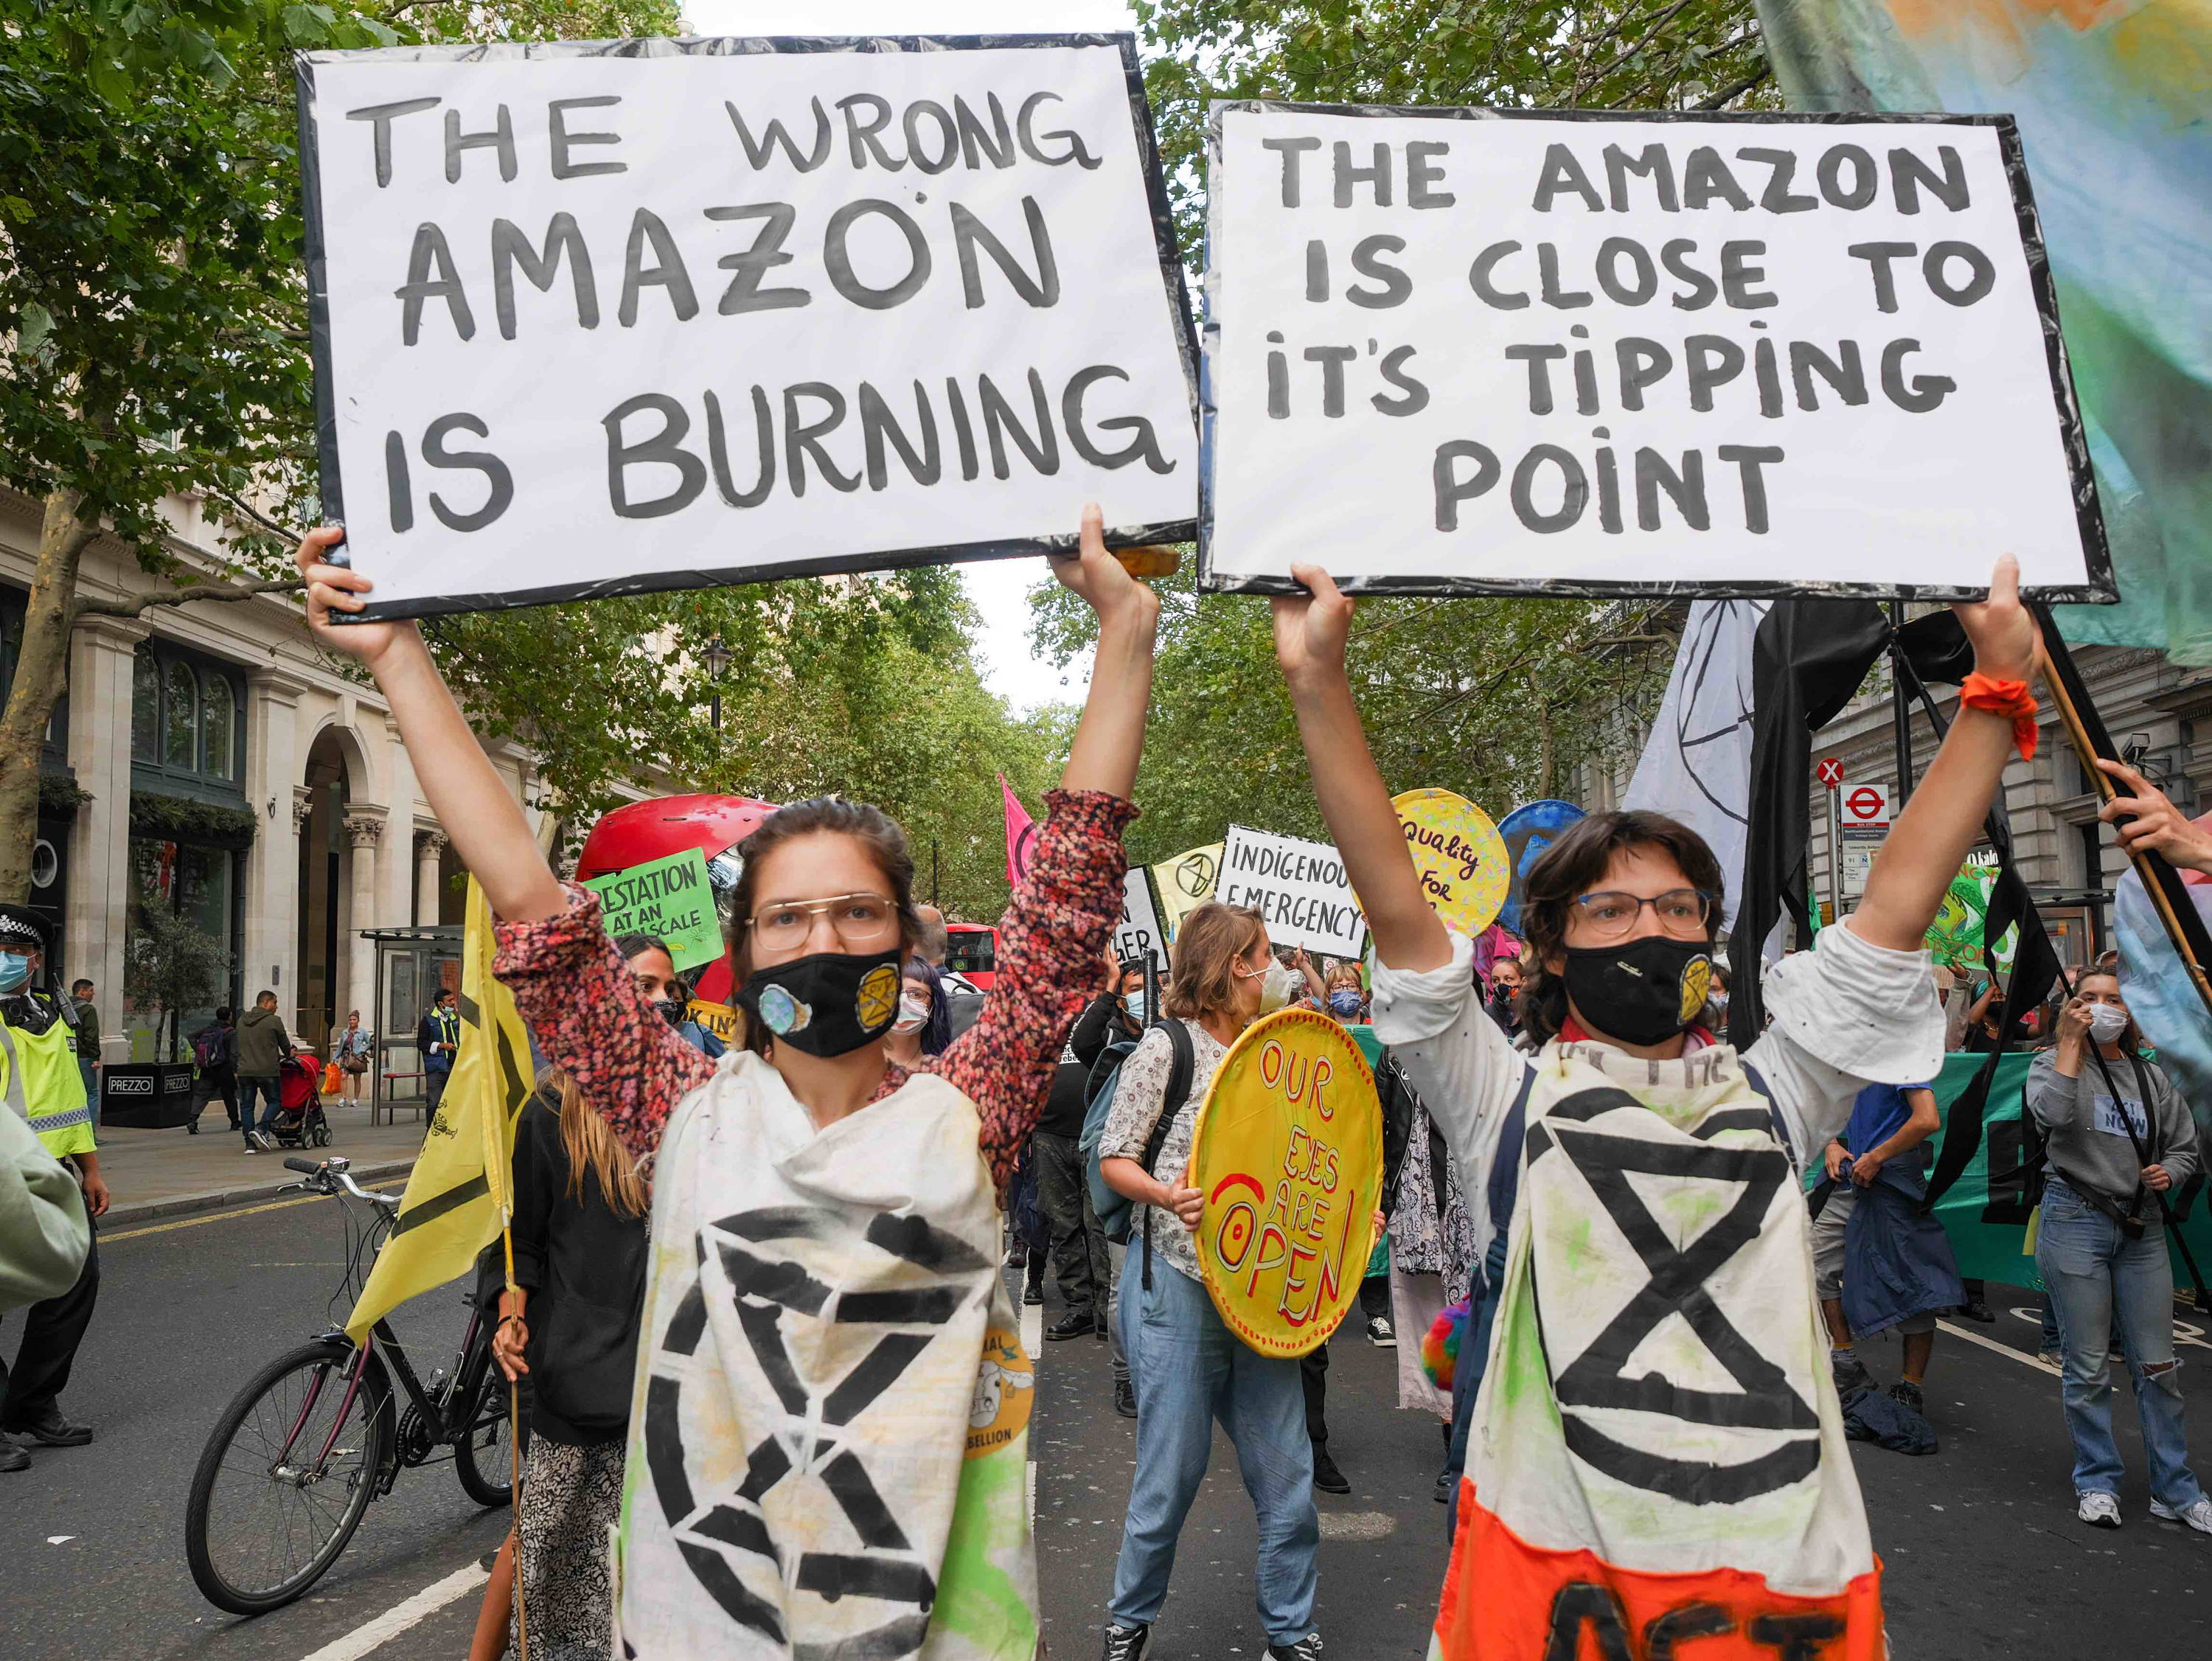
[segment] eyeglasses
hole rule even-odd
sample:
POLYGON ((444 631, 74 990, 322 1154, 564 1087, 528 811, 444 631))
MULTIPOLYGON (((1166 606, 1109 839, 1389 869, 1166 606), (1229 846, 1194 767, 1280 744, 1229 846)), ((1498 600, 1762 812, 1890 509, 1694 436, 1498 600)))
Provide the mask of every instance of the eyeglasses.
POLYGON ((1643 907, 1651 906, 1665 934, 1680 938, 1703 938, 1713 908, 1713 897, 1701 890, 1685 888, 1646 898, 1613 890, 1579 895, 1574 901, 1589 934, 1602 942, 1623 938, 1633 931, 1643 907))
POLYGON ((897 910, 891 899, 878 893, 861 892, 816 900, 778 901, 760 910, 748 921, 757 943, 769 949, 780 951, 803 946, 812 935, 815 918, 826 913, 841 943, 850 948, 881 947, 897 936, 897 910))

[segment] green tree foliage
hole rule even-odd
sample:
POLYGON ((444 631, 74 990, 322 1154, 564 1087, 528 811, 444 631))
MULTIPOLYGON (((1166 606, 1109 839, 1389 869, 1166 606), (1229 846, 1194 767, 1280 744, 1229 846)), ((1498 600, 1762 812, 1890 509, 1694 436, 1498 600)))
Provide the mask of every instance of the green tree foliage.
POLYGON ((1199 267, 1206 112, 1212 100, 1251 98, 1339 103, 1538 107, 1718 109, 1766 96, 1770 71, 1753 0, 1133 0, 1147 52, 1146 82, 1188 264, 1199 267))
POLYGON ((177 1059, 180 1013, 219 997, 230 968, 229 954, 222 943, 203 931, 193 919, 178 912, 164 897, 142 890, 131 904, 130 927, 126 937, 125 991, 137 1011, 155 1010, 154 1024, 166 1047, 166 1059, 177 1059))
MULTIPOLYGON (((1615 607, 1558 600, 1383 599, 1361 602, 1348 654, 1350 676, 1383 779, 1394 792, 1427 785, 1455 791, 1498 817, 1522 801, 1572 792, 1576 763, 1637 745, 1672 655, 1664 603, 1634 602, 1615 607)), ((1228 822, 1316 838, 1326 835, 1294 720, 1274 660, 1269 606, 1254 597, 1196 595, 1187 560, 1184 573, 1166 584, 1154 706, 1136 795, 1146 813, 1131 835, 1133 857, 1148 862, 1218 838, 1228 822)), ((1088 646, 1087 616, 1047 588, 1031 591, 1035 645, 1063 664, 1088 646)))

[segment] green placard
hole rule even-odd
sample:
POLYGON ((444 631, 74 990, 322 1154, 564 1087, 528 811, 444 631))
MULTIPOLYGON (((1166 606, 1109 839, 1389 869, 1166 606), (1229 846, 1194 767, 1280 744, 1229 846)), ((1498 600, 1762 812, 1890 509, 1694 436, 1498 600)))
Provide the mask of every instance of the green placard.
POLYGON ((630 933, 650 934, 667 943, 676 971, 684 972, 721 956, 724 947, 719 916, 703 855, 696 847, 678 853, 590 880, 584 884, 601 897, 605 929, 616 939, 630 933))

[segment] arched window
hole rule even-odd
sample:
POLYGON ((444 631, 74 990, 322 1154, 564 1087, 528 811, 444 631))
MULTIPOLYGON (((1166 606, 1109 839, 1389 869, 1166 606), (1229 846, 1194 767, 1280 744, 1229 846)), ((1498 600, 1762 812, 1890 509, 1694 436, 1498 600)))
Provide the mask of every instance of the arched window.
POLYGON ((208 775, 228 781, 234 777, 234 694, 228 677, 219 671, 209 670, 204 677, 201 716, 202 747, 202 768, 208 775))
POLYGON ((166 766, 190 770, 197 767, 198 691, 197 678, 191 666, 181 661, 173 661, 167 666, 163 757, 166 766))
POLYGON ((153 654, 142 645, 134 656, 132 700, 132 753, 135 759, 154 761, 161 759, 160 670, 153 654))

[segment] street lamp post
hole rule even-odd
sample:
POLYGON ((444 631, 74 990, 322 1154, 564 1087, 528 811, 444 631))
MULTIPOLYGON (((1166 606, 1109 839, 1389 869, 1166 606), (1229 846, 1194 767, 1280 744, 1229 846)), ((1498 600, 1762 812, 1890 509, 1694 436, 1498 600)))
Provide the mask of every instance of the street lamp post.
POLYGON ((711 640, 704 650, 704 659, 710 674, 710 720, 713 730, 718 737, 721 729, 721 705, 718 686, 723 672, 734 656, 717 636, 711 640))

